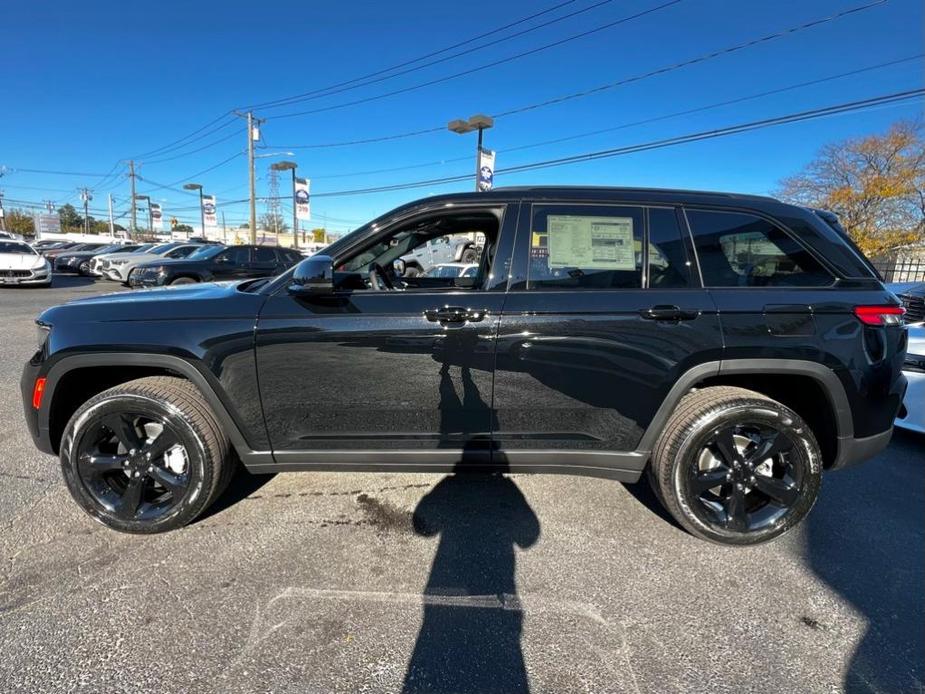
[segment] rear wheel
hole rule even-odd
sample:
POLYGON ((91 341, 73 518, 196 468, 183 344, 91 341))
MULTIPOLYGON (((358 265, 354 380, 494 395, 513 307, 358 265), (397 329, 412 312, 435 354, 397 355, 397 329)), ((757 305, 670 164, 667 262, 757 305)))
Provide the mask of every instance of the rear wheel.
POLYGON ((755 392, 733 387, 710 387, 691 393, 682 400, 669 420, 653 455, 650 472, 653 487, 665 506, 685 529, 698 536, 718 543, 740 545, 754 544, 770 540, 789 530, 806 516, 817 498, 821 480, 821 453, 812 432, 797 414, 780 403, 755 392))
POLYGON ((89 275, 90 271, 90 264, 88 261, 84 261, 79 264, 78 268, 78 272, 81 276, 85 276, 89 275))
POLYGON ((212 503, 228 483, 233 466, 229 456, 229 445, 209 406, 195 387, 182 379, 166 377, 149 377, 122 384, 97 395, 79 408, 66 426, 61 447, 61 465, 66 484, 75 500, 93 518, 116 530, 134 533, 157 533, 180 527, 190 522, 212 503))
POLYGON ((463 252, 461 256, 461 262, 465 264, 472 264, 477 263, 479 258, 479 253, 477 248, 471 247, 467 247, 463 252))
POLYGON ((180 277, 173 280, 169 283, 171 286, 178 285, 184 285, 196 283, 199 281, 195 279, 190 277, 180 277))

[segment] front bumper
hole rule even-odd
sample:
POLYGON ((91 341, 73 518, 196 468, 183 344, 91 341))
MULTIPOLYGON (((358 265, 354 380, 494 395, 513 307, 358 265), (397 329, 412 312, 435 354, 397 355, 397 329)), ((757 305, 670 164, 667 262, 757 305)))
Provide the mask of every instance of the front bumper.
POLYGON ((129 270, 124 266, 111 266, 103 271, 103 276, 107 279, 119 282, 126 282, 126 277, 129 270))
MULTIPOLYGON (((47 428, 40 427, 40 413, 32 405, 33 390, 37 379, 41 374, 41 365, 33 359, 25 365, 21 379, 20 385, 26 425, 36 447, 43 453, 54 454, 54 448, 51 443, 50 433, 47 428)), ((43 400, 42 406, 47 408, 48 402, 43 400)))
POLYGON ((895 426, 925 434, 925 373, 904 371, 908 384, 899 415, 895 421, 895 426))
POLYGON ((54 266, 54 271, 58 273, 77 273, 78 269, 79 261, 69 261, 60 259, 56 259, 54 266))
POLYGON ((137 272, 134 272, 129 274, 128 283, 131 288, 149 288, 163 286, 164 280, 163 275, 143 275, 137 272))
POLYGON ((48 284, 51 279, 51 273, 45 268, 37 270, 30 270, 26 271, 14 270, 0 270, 0 285, 41 285, 48 284))

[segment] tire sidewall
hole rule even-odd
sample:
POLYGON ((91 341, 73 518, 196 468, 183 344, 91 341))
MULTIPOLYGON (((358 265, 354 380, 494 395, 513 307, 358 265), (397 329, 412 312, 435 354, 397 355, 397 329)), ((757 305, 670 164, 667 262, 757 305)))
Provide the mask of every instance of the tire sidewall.
POLYGON ((698 418, 687 433, 677 451, 670 473, 670 490, 675 504, 680 511, 682 524, 690 531, 703 538, 723 544, 746 545, 762 543, 780 536, 800 522, 811 510, 817 498, 821 482, 822 463, 820 450, 810 430, 795 413, 775 402, 762 400, 746 404, 730 404, 704 418, 698 418), (788 435, 795 443, 794 453, 801 456, 804 466, 804 477, 798 501, 779 519, 767 528, 745 534, 721 529, 707 524, 693 511, 684 491, 685 479, 689 466, 693 463, 692 456, 698 456, 715 428, 741 423, 767 424, 788 435))
POLYGON ((138 533, 157 533, 183 526, 198 515, 208 500, 211 481, 208 477, 212 468, 206 464, 208 454, 204 441, 180 409, 142 395, 122 393, 94 398, 76 412, 66 427, 61 446, 60 459, 63 476, 69 491, 77 503, 93 518, 104 525, 123 532, 138 533), (104 416, 127 411, 165 421, 177 435, 186 450, 190 474, 190 482, 187 493, 179 504, 162 517, 155 520, 129 521, 118 519, 98 502, 86 487, 78 472, 77 453, 81 439, 104 416))

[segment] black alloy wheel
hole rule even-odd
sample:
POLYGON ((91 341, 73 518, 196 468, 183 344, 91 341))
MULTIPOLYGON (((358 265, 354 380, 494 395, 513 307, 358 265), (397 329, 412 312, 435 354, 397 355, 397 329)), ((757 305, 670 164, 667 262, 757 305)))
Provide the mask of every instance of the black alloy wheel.
POLYGON ((188 381, 177 377, 154 376, 139 379, 116 386, 91 398, 77 409, 66 426, 62 439, 60 456, 63 475, 71 495, 91 517, 115 530, 134 533, 158 533, 181 527, 196 518, 225 489, 235 469, 235 460, 229 443, 211 408, 199 390, 188 381))
POLYGON ((802 456, 793 454, 796 443, 788 433, 760 423, 736 423, 716 429, 687 469, 686 492, 690 499, 700 503, 691 503, 692 511, 708 524, 739 532, 752 532, 766 528, 777 522, 799 499, 801 487, 806 477, 806 462, 802 456))
POLYGON ((190 467, 188 454, 178 435, 165 420, 157 420, 138 412, 121 412, 103 416, 86 429, 77 445, 79 479, 95 501, 117 518, 124 521, 153 520, 164 517, 184 499, 190 486, 190 467))
POLYGON ((712 386, 693 391, 684 397, 668 420, 652 454, 649 471, 652 486, 663 504, 681 526, 693 534, 721 544, 750 545, 774 539, 791 529, 809 513, 818 495, 821 481, 822 455, 812 431, 795 411, 760 393, 732 386, 712 386))

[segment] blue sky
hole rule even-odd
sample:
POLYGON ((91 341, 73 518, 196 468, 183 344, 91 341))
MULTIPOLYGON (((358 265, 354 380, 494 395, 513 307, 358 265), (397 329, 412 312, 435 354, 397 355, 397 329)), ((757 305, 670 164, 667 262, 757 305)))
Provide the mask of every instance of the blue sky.
MULTIPOLYGON (((561 3, 557 0, 466 4, 425 2, 381 3, 231 2, 77 3, 57 1, 6 3, 0 40, 0 165, 8 167, 0 181, 9 209, 17 200, 79 203, 77 186, 94 189, 93 208, 104 209, 107 192, 115 195, 117 212, 127 208, 128 182, 116 163, 134 156, 139 162, 139 191, 162 203, 165 216, 198 223, 195 197, 155 185, 177 184, 232 157, 227 163, 197 177, 221 203, 247 197, 246 157, 239 156, 247 142, 243 122, 231 123, 184 146, 153 153, 234 109, 311 91, 403 63, 561 3), (108 174, 109 178, 25 172, 21 169, 108 174)), ((480 112, 495 114, 641 74, 872 2, 868 0, 747 2, 684 0, 587 37, 443 83, 348 107, 339 105, 450 75, 544 45, 655 7, 668 0, 575 0, 546 15, 436 57, 459 52, 595 5, 599 6, 548 26, 376 84, 281 107, 255 109, 264 119, 262 153, 293 151, 295 156, 258 159, 258 195, 265 195, 268 163, 280 158, 296 159, 300 174, 312 179, 314 225, 325 219, 331 230, 350 228, 405 201, 433 193, 472 189, 472 181, 375 194, 325 197, 320 194, 469 173, 473 169, 474 135, 459 136, 442 129, 448 120, 480 112), (438 132, 372 144, 324 148, 289 149, 430 129, 438 132), (334 106, 329 110, 290 118, 285 114, 334 106)), ((731 105, 543 146, 514 149, 539 142, 624 125, 906 58, 923 52, 923 9, 920 0, 889 0, 873 8, 728 55, 556 105, 498 118, 485 143, 498 152, 497 168, 670 137, 923 86, 923 59, 731 105)), ((922 114, 921 101, 600 161, 497 177, 496 185, 561 183, 699 188, 764 193, 805 164, 824 143, 886 129, 892 121, 922 114)), ((221 205, 230 226, 246 220, 247 204, 221 205)))

